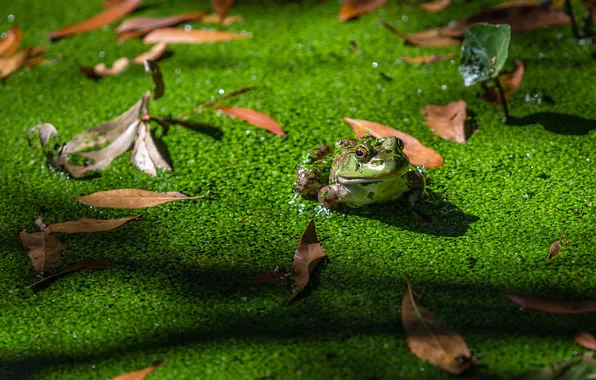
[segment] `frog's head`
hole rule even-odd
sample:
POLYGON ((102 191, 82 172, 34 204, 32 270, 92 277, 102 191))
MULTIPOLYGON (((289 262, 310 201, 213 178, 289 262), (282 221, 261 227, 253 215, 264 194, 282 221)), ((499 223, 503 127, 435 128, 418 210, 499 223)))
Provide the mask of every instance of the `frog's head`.
POLYGON ((341 147, 342 151, 338 156, 335 174, 336 181, 339 183, 360 183, 377 182, 389 179, 393 179, 406 173, 410 166, 410 162, 403 152, 404 144, 401 139, 392 136, 385 138, 378 139, 370 138, 365 138, 347 146, 341 147))

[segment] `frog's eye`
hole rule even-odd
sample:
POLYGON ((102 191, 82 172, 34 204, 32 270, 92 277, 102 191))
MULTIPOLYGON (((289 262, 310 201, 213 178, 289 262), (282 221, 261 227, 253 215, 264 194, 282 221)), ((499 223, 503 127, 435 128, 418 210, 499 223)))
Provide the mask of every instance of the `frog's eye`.
POLYGON ((404 144, 403 140, 402 140, 398 138, 396 138, 396 144, 399 149, 402 150, 404 149, 404 144))
POLYGON ((366 160, 369 154, 367 148, 363 146, 359 146, 355 151, 356 159, 360 161, 366 160))

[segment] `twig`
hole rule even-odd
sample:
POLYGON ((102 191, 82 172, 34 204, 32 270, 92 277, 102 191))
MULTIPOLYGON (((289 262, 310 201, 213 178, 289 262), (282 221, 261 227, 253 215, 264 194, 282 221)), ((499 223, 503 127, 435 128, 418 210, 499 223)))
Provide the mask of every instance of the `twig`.
POLYGON ((565 11, 570 18, 571 19, 571 23, 572 29, 574 36, 577 40, 581 38, 573 10, 570 0, 565 0, 565 4, 564 7, 565 11))
POLYGON ((498 76, 493 79, 493 80, 499 92, 500 97, 503 110, 505 117, 506 120, 509 119, 509 114, 507 100, 502 86, 499 78, 498 76))
POLYGON ((258 86, 248 86, 250 87, 245 87, 234 91, 219 98, 210 102, 204 104, 193 110, 187 111, 181 114, 178 119, 185 117, 193 113, 198 113, 202 112, 205 108, 209 108, 214 107, 221 102, 232 97, 245 93, 254 89, 258 88, 258 86))

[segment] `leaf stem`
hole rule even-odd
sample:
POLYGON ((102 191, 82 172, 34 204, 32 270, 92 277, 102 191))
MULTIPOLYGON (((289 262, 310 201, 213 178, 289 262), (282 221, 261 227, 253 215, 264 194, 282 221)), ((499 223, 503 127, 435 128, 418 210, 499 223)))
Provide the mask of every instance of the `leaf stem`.
POLYGON ((581 38, 577 24, 574 12, 571 4, 571 0, 565 0, 565 4, 564 7, 565 11, 570 18, 571 22, 572 29, 574 36, 577 40, 581 38))
POLYGON ((500 97, 503 110, 505 117, 505 119, 509 119, 509 114, 507 100, 502 86, 500 80, 498 76, 496 76, 493 80, 499 92, 500 97))

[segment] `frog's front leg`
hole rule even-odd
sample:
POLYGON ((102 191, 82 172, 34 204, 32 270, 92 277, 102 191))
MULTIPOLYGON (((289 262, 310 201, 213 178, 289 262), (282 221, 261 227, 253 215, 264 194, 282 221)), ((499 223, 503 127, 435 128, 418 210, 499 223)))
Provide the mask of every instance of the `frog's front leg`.
POLYGON ((347 189, 343 186, 338 184, 324 186, 319 192, 318 195, 318 199, 321 204, 326 208, 331 209, 339 209, 342 203, 340 201, 341 199, 345 199, 348 195, 347 189))
POLYGON ((296 168, 296 179, 294 187, 294 190, 305 198, 315 198, 321 189, 328 181, 328 173, 325 169, 325 157, 329 154, 330 150, 329 146, 325 145, 322 145, 309 152, 303 164, 299 164, 296 168))
POLYGON ((422 173, 414 171, 407 172, 408 187, 411 189, 408 192, 408 200, 411 207, 414 207, 417 201, 426 195, 425 187, 426 185, 426 176, 422 173))

